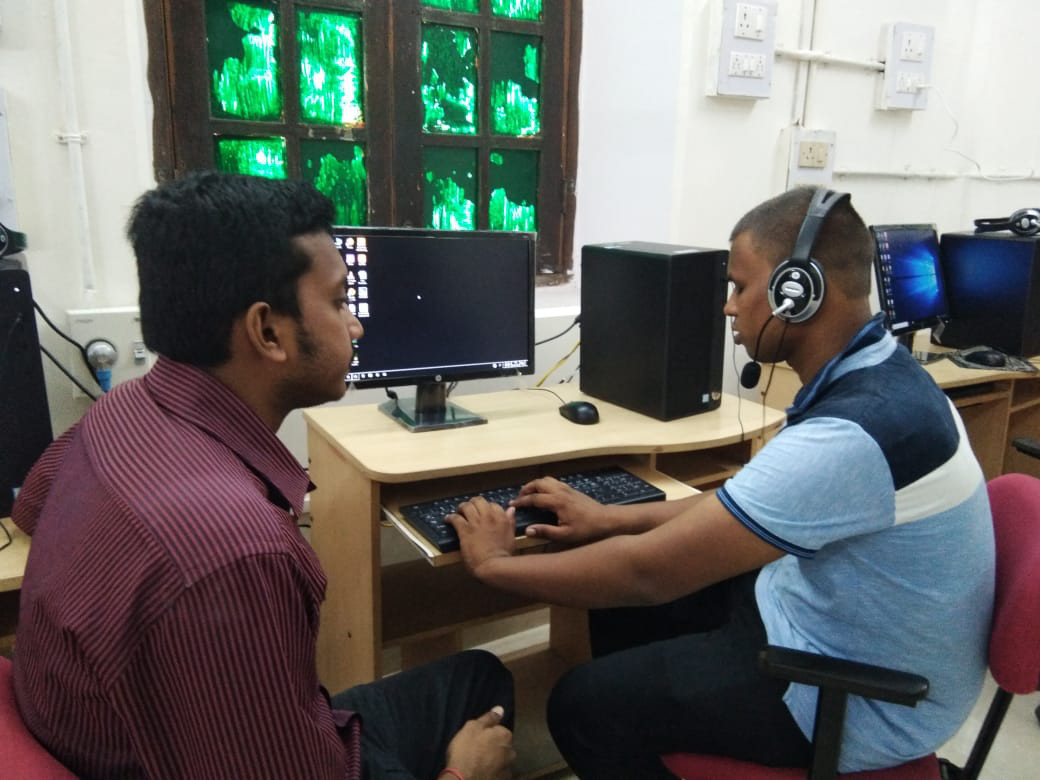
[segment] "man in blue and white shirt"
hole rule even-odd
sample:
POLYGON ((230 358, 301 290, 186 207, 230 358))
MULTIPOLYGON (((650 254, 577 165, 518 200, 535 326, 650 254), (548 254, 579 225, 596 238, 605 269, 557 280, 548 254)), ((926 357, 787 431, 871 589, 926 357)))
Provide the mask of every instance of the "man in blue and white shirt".
POLYGON ((973 707, 984 678, 994 579, 993 535, 985 482, 956 411, 938 387, 871 314, 869 299, 873 244, 862 220, 844 195, 824 211, 813 231, 812 254, 822 276, 817 311, 802 319, 776 315, 791 302, 767 295, 772 273, 800 243, 820 196, 812 190, 793 190, 761 204, 742 218, 732 232, 729 274, 733 289, 724 311, 732 318, 734 337, 760 363, 788 362, 804 384, 788 414, 788 425, 716 492, 660 504, 605 508, 551 478, 528 484, 516 503, 555 510, 560 526, 537 526, 528 533, 582 545, 544 556, 512 556, 512 517, 477 498, 449 517, 459 532, 464 560, 477 578, 544 601, 591 608, 644 607, 592 613, 593 644, 612 651, 568 673, 555 688, 549 704, 549 724, 561 752, 580 777, 670 777, 656 757, 669 752, 710 753, 781 766, 807 766, 815 711, 816 689, 772 681, 756 668, 757 651, 769 643, 915 671, 930 679, 930 693, 915 709, 850 697, 840 761, 841 772, 891 766, 931 752, 953 735, 973 707), (611 633, 628 632, 623 642, 602 640, 611 633))

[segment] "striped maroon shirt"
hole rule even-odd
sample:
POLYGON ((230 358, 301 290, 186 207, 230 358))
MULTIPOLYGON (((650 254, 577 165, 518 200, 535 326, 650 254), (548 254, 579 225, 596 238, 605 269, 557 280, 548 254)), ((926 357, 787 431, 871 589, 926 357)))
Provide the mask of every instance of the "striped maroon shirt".
POLYGON ((22 590, 14 669, 17 701, 27 726, 46 747, 75 773, 91 777, 292 778, 360 778, 359 721, 349 713, 333 712, 316 676, 315 646, 326 579, 315 555, 294 524, 309 485, 306 473, 268 427, 231 391, 203 371, 161 358, 145 378, 120 385, 47 450, 29 476, 12 512, 15 523, 33 538, 22 590))

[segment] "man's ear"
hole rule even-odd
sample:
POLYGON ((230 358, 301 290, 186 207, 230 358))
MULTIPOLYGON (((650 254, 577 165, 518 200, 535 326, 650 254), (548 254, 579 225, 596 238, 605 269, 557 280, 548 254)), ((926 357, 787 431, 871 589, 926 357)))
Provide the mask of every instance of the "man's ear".
POLYGON ((290 317, 273 311, 267 302, 255 302, 246 311, 240 320, 240 326, 246 342, 257 356, 277 362, 282 362, 287 358, 286 345, 290 317))

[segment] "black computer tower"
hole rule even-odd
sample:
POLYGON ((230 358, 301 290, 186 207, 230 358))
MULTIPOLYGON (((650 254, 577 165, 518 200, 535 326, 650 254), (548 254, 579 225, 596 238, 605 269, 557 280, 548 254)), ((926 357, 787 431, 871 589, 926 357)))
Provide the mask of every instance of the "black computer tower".
POLYGON ((1032 356, 1040 354, 1040 236, 1025 237, 1003 232, 999 233, 945 233, 940 240, 940 256, 950 315, 944 328, 933 332, 933 341, 956 349, 985 345, 1015 356, 1032 356))
POLYGON ((590 395, 661 420, 670 420, 718 408, 721 398, 725 324, 723 311, 727 290, 727 251, 634 241, 583 246, 581 261, 581 346, 580 389, 590 395))
POLYGON ((53 438, 28 272, 17 268, 0 269, 0 516, 10 516, 15 490, 20 487, 31 467, 53 438))

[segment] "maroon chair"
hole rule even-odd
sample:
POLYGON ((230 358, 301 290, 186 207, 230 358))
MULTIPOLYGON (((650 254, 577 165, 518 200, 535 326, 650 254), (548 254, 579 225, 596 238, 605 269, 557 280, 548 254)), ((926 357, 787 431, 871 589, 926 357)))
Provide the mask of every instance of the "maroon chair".
MULTIPOLYGON (((976 780, 1014 695, 1032 693, 1040 688, 1040 479, 1022 474, 1007 474, 989 481, 988 489, 993 516, 996 548, 996 584, 993 622, 991 626, 988 665, 998 687, 965 766, 961 768, 933 754, 893 768, 843 774, 839 777, 862 780, 976 780)), ((661 756, 666 768, 685 780, 793 780, 807 776, 813 780, 838 777, 836 771, 847 696, 852 694, 912 705, 927 693, 927 680, 918 695, 913 693, 914 675, 806 653, 798 653, 782 648, 766 647, 760 657, 763 668, 771 676, 819 686, 820 692, 814 736, 814 755, 811 769, 778 769, 717 756, 678 753, 661 756)))
POLYGON ((7 778, 23 778, 34 780, 75 780, 75 775, 64 767, 39 744, 23 723, 16 705, 12 675, 13 668, 10 659, 0 656, 0 776, 7 778))

